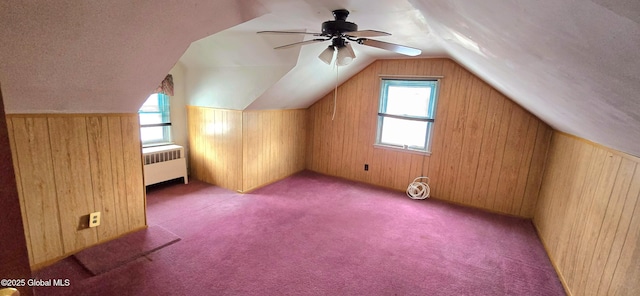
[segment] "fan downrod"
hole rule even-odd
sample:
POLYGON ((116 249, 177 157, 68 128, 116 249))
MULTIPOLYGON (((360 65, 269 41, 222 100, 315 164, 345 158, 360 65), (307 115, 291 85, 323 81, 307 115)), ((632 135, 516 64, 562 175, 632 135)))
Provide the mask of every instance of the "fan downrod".
POLYGON ((335 10, 332 12, 334 17, 336 21, 345 21, 349 14, 349 11, 345 9, 337 9, 339 10, 335 10))

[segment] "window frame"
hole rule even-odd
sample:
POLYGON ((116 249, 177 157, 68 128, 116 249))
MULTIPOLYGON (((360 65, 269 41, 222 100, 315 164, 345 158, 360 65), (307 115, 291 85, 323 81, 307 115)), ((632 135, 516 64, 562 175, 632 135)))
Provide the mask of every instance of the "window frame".
POLYGON ((379 85, 380 91, 378 102, 378 107, 376 133, 376 137, 374 145, 376 147, 397 150, 407 152, 430 155, 433 135, 440 84, 443 77, 439 76, 416 76, 412 77, 398 76, 381 76, 379 85), (388 92, 389 86, 397 86, 406 83, 411 84, 416 82, 414 81, 427 82, 435 89, 431 93, 430 100, 427 111, 427 116, 405 116, 385 113, 388 99, 388 92), (381 141, 383 127, 385 118, 393 118, 403 120, 410 120, 414 121, 427 122, 425 138, 424 149, 410 146, 387 143, 381 141))
POLYGON ((148 147, 172 144, 171 133, 171 129, 170 102, 171 96, 163 93, 152 93, 146 98, 145 102, 151 98, 154 94, 157 95, 158 105, 160 112, 145 112, 141 110, 142 105, 138 111, 138 116, 140 121, 140 114, 160 114, 162 123, 146 124, 140 124, 141 141, 142 147, 148 147), (162 127, 163 136, 161 140, 153 141, 148 141, 146 142, 142 140, 142 129, 151 127, 162 127))

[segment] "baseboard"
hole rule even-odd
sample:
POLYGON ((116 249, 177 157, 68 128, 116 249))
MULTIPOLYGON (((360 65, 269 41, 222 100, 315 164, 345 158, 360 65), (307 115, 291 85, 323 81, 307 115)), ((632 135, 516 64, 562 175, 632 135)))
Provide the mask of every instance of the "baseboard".
POLYGON ((73 255, 81 251, 94 246, 100 244, 113 240, 117 239, 134 232, 145 229, 149 226, 145 225, 144 226, 125 232, 114 237, 83 248, 69 252, 55 258, 40 263, 34 264, 30 266, 32 272, 34 272, 54 264, 61 260, 73 255))
MULTIPOLYGON (((509 213, 501 212, 496 210, 478 207, 476 206, 444 199, 439 198, 431 195, 428 199, 432 199, 447 203, 454 205, 470 208, 493 214, 495 214, 512 217, 531 220, 533 218, 531 217, 522 216, 509 213)), ((359 183, 378 188, 392 191, 401 192, 406 194, 406 189, 401 189, 379 185, 379 184, 368 183, 360 180, 352 179, 340 176, 331 175, 307 169, 309 171, 322 175, 341 179, 359 183)))
POLYGON ((317 174, 334 178, 355 182, 362 184, 363 184, 377 188, 393 191, 400 192, 405 192, 405 190, 381 185, 372 183, 368 183, 361 180, 354 179, 341 176, 332 175, 325 173, 316 171, 309 169, 304 169, 307 171, 317 174))
POLYGON ((540 234, 540 232, 535 222, 536 221, 533 221, 533 225, 537 235, 543 246, 548 257, 558 276, 564 289, 566 294, 569 296, 573 296, 573 295, 563 275, 558 266, 551 255, 549 248, 545 241, 540 234))
POLYGON ((306 169, 302 169, 302 170, 297 171, 279 178, 273 180, 263 184, 244 190, 237 190, 238 193, 247 194, 252 192, 263 187, 267 186, 285 179, 301 172, 305 170, 306 169))
POLYGON ((497 210, 479 207, 459 202, 443 199, 441 199, 437 197, 431 196, 430 199, 432 199, 436 200, 450 204, 459 206, 473 209, 492 214, 500 215, 505 216, 522 219, 532 220, 532 217, 528 217, 509 213, 502 212, 497 210))

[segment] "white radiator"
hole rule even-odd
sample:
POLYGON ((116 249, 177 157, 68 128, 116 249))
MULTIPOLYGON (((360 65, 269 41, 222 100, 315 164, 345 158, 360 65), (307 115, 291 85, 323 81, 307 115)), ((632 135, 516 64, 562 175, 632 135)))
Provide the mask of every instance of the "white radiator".
POLYGON ((187 184, 188 180, 186 165, 186 160, 184 156, 184 150, 182 146, 174 145, 164 145, 166 146, 147 147, 143 149, 144 173, 144 180, 145 186, 182 177, 184 178, 184 183, 187 184))

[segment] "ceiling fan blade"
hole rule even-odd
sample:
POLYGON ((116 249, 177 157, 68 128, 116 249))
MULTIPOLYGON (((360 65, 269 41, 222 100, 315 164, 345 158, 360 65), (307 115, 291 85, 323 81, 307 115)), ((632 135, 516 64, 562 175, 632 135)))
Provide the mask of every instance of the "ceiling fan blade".
POLYGON ((360 30, 362 31, 357 31, 349 32, 345 33, 345 35, 353 37, 377 37, 388 36, 392 35, 390 33, 374 30, 360 30))
POLYGON ((386 42, 363 38, 361 38, 356 41, 360 44, 387 50, 406 55, 411 56, 416 56, 421 54, 421 50, 419 49, 409 47, 401 45, 386 42))
POLYGON ((259 31, 258 34, 277 34, 282 35, 301 34, 308 35, 321 36, 321 34, 319 33, 304 32, 286 31, 259 31))
POLYGON ((328 39, 310 39, 312 40, 308 40, 300 42, 290 44, 277 47, 273 48, 276 49, 283 49, 290 48, 292 47, 305 45, 313 43, 325 41, 330 40, 328 39))

